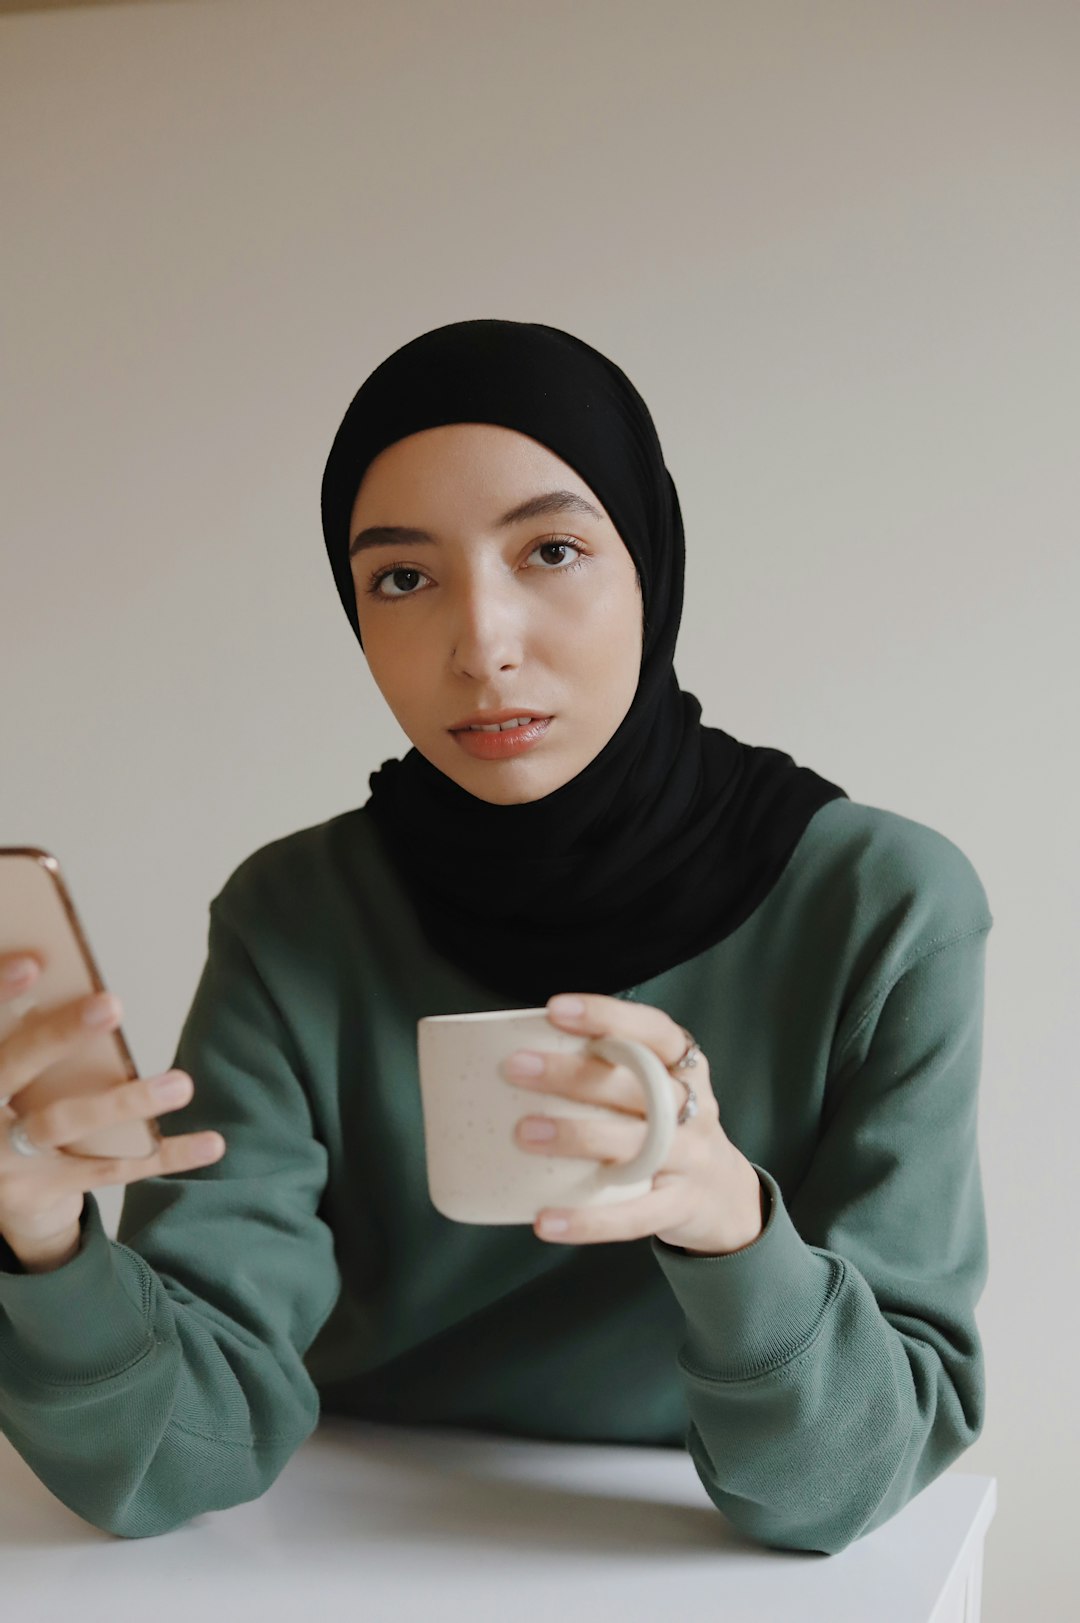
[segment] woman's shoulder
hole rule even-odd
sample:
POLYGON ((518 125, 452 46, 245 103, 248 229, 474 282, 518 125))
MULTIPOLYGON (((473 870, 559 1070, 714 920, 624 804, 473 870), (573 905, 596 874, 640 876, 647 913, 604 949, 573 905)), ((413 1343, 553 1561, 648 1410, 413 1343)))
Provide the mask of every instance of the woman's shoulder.
POLYGON ((380 860, 372 828, 362 808, 356 808, 266 841, 236 862, 211 902, 211 908, 246 919, 299 912, 309 916, 313 908, 324 907, 341 896, 345 868, 355 875, 380 860))
POLYGON ((991 930, 993 918, 985 885, 972 859, 954 839, 927 823, 888 809, 841 798, 823 806, 808 826, 809 844, 803 856, 805 914, 816 922, 809 934, 819 945, 826 938, 831 957, 855 1004, 876 996, 910 966, 955 943, 991 930))
POLYGON ((842 799, 829 801, 812 820, 820 851, 851 865, 855 871, 874 876, 874 880, 897 889, 931 888, 951 900, 989 914, 986 889, 969 853, 940 829, 895 811, 854 800, 842 799))

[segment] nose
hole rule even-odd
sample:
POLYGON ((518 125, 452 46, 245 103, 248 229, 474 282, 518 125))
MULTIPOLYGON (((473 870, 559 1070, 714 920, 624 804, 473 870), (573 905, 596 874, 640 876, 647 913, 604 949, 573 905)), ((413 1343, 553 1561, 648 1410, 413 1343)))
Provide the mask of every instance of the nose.
POLYGON ((492 675, 521 664, 523 649, 523 630, 520 605, 511 605, 508 592, 490 579, 477 579, 463 589, 450 609, 448 620, 450 658, 455 672, 482 682, 492 675))

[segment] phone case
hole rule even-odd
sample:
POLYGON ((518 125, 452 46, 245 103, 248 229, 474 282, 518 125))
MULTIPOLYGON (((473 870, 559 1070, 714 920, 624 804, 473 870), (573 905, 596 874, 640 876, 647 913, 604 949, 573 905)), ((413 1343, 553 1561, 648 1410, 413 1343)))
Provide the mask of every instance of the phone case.
MULTIPOLYGON (((36 955, 43 966, 29 992, 0 1002, 0 1042, 31 1009, 48 1010, 108 988, 100 974, 57 859, 42 849, 31 847, 0 847, 0 953, 27 951, 36 955)), ((103 1033, 88 1032, 71 1049, 19 1091, 9 1102, 21 1117, 57 1098, 96 1094, 138 1078, 139 1073, 119 1027, 103 1033)), ((164 1138, 154 1118, 140 1118, 108 1125, 62 1147, 67 1154, 97 1157, 142 1159, 154 1155, 164 1138)))

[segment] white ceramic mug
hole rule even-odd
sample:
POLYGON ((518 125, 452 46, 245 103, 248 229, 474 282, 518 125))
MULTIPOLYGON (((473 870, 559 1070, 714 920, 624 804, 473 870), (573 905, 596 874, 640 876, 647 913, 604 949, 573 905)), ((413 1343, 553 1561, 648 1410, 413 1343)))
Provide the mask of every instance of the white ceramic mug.
POLYGON ((673 1077, 653 1050, 626 1038, 578 1036, 553 1026, 544 1008, 490 1011, 423 1017, 418 1022, 418 1055, 429 1191, 434 1208, 457 1222, 483 1224, 533 1224, 542 1208, 608 1205, 647 1194, 667 1157, 677 1125, 679 1100, 673 1077), (516 1087, 499 1069, 501 1062, 519 1048, 562 1053, 590 1052, 634 1071, 643 1084, 648 1110, 645 1142, 638 1156, 629 1163, 607 1163, 524 1148, 515 1137, 516 1124, 526 1113, 562 1117, 608 1117, 612 1112, 560 1094, 516 1087))

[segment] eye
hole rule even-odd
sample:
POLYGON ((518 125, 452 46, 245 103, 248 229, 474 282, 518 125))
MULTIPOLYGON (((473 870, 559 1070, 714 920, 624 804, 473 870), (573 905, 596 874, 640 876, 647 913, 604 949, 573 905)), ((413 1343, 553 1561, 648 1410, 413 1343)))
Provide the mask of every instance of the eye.
POLYGON ((375 597, 390 598, 417 594, 412 592, 398 593, 384 593, 379 590, 382 581, 393 575, 420 576, 422 572, 402 564, 390 566, 372 577, 367 590, 368 595, 375 597))
POLYGON ((576 561, 556 571, 548 570, 544 572, 560 572, 565 573, 576 567, 585 554, 583 548, 571 538, 556 537, 539 543, 532 551, 537 552, 548 549, 556 549, 564 551, 568 548, 573 548, 576 561))
MULTIPOLYGON (((367 595, 385 600, 392 600, 419 594, 414 590, 386 592, 381 591, 382 582, 392 576, 407 576, 426 578, 421 571, 403 563, 396 563, 385 567, 372 576, 366 589, 367 595)), ((572 547, 576 555, 575 562, 555 568, 545 568, 540 572, 553 573, 568 573, 580 566, 586 553, 583 546, 571 537, 553 537, 536 544, 532 551, 534 553, 550 549, 565 550, 572 547)))

